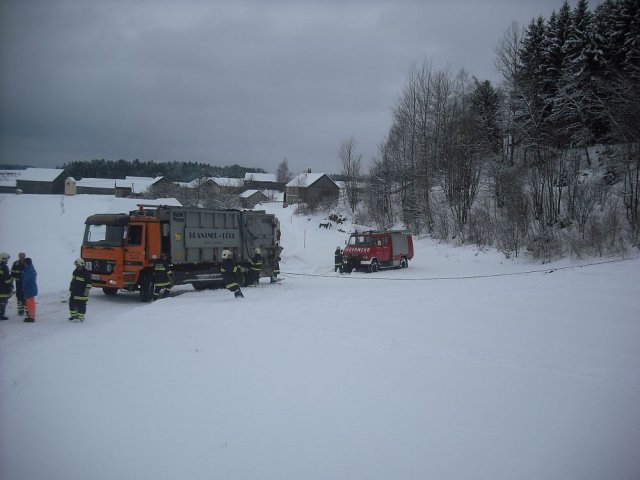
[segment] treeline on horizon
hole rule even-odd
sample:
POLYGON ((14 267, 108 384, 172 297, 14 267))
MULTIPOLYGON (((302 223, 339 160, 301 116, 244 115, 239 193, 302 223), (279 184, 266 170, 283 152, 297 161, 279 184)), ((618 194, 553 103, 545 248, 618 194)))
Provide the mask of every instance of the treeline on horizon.
POLYGON ((86 178, 123 178, 127 176, 133 176, 152 177, 163 176, 174 182, 189 182, 196 179, 206 177, 216 177, 243 178, 246 173, 266 173, 263 169, 259 168, 244 167, 236 164, 228 166, 217 166, 196 162, 181 162, 173 161, 169 162, 141 161, 137 159, 131 161, 122 159, 118 160, 93 159, 89 161, 77 161, 66 163, 60 168, 64 168, 69 175, 77 179, 86 178))
MULTIPOLYGON (((598 255, 620 253, 629 245, 640 245, 640 0, 607 0, 591 11, 586 0, 580 0, 572 10, 566 1, 548 19, 537 17, 525 28, 512 23, 495 47, 495 65, 503 78, 499 86, 469 76, 464 70, 457 73, 434 68, 429 61, 411 68, 392 113, 391 126, 367 175, 368 187, 361 199, 365 205, 362 221, 375 221, 378 226, 391 226, 401 222, 414 233, 426 233, 442 239, 493 246, 514 257, 525 250, 542 259, 565 255, 598 255)), ((347 192, 351 209, 356 210, 353 193, 347 192)))

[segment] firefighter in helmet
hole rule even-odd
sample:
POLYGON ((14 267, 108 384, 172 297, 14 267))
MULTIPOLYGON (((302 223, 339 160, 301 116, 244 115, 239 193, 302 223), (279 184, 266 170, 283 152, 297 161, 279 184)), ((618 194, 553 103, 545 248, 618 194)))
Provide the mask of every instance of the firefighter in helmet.
POLYGON ((168 296, 171 286, 170 277, 171 273, 169 261, 166 253, 162 252, 159 258, 153 258, 154 274, 154 288, 153 299, 154 301, 160 298, 162 292, 164 297, 168 296))
POLYGON ((275 252, 271 252, 268 257, 270 262, 272 266, 272 269, 270 279, 270 283, 276 283, 278 280, 277 276, 278 276, 280 272, 279 261, 282 259, 278 256, 277 256, 275 252))
POLYGON ((70 293, 69 303, 70 315, 69 320, 83 322, 85 318, 87 303, 90 289, 92 285, 90 272, 85 267, 85 261, 81 258, 77 258, 74 263, 75 267, 69 289, 70 293))
POLYGON ((223 260, 221 266, 221 271, 225 287, 238 298, 244 297, 237 281, 238 272, 240 271, 240 267, 233 262, 233 253, 229 250, 225 249, 222 253, 223 260))
POLYGON ((258 246, 254 250, 254 255, 251 260, 250 281, 250 285, 254 286, 258 286, 259 284, 260 273, 262 269, 263 263, 263 258, 261 254, 261 250, 258 246))
POLYGON ((10 257, 8 253, 1 252, 0 255, 0 320, 6 320, 9 318, 5 315, 8 302, 13 292, 13 280, 7 263, 10 257))

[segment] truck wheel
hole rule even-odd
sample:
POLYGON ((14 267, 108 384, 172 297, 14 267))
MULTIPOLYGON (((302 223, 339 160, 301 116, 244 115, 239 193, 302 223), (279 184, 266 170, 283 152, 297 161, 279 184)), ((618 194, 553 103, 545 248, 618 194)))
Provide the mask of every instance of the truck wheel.
POLYGON ((379 270, 379 266, 377 260, 375 259, 373 259, 369 267, 369 271, 370 273, 374 273, 378 271, 379 270))
POLYGON ((105 295, 111 296, 115 296, 117 294, 118 290, 117 288, 107 287, 103 287, 102 289, 105 295))
POLYGON ((402 257, 401 261, 400 262, 400 267, 403 268, 408 268, 408 261, 406 257, 402 257))
POLYGON ((142 277, 140 284, 140 298, 142 302, 149 302, 153 299, 154 285, 153 279, 152 275, 147 274, 142 277))

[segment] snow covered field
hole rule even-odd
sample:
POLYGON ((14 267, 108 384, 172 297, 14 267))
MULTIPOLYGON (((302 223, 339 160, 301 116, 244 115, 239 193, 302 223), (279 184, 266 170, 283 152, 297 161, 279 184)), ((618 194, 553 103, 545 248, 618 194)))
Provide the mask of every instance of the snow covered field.
POLYGON ((40 290, 36 324, 25 324, 16 315, 14 298, 8 309, 10 320, 0 323, 0 479, 5 480, 346 479, 637 480, 640 476, 640 259, 595 259, 542 265, 504 259, 500 254, 438 244, 428 239, 416 240, 416 256, 407 269, 341 276, 333 272, 333 250, 348 237, 336 229, 318 229, 322 217, 294 216, 291 209, 270 208, 281 217, 284 283, 244 289, 245 299, 237 300, 226 290, 196 292, 189 287, 175 288, 170 298, 142 305, 136 293, 109 297, 92 290, 85 324, 67 322, 66 290, 80 246, 84 218, 91 213, 128 211, 136 202, 109 197, 0 195, 0 250, 10 252, 12 262, 22 250, 34 259, 40 290))

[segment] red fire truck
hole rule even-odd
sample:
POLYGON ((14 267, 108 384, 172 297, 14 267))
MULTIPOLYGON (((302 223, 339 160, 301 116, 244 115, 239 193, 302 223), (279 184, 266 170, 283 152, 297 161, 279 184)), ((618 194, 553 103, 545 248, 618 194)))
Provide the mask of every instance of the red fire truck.
POLYGON ((413 243, 411 234, 401 231, 375 231, 357 232, 350 234, 348 242, 343 251, 343 271, 349 273, 355 270, 364 270, 368 272, 375 272, 382 268, 408 268, 408 262, 414 255, 413 243))

